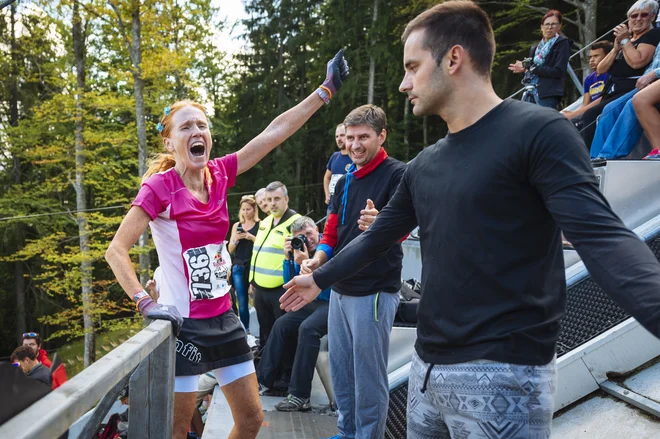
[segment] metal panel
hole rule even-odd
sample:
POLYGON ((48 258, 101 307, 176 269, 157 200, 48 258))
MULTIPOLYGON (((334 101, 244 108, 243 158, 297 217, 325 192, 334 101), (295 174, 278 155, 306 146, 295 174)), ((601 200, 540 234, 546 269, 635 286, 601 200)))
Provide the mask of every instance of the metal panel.
POLYGON ((598 385, 580 356, 566 356, 557 359, 557 389, 554 401, 554 412, 563 408, 598 389, 598 385))
POLYGON ((660 184, 660 162, 648 161, 637 161, 620 160, 607 162, 604 180, 603 192, 615 213, 620 217, 628 228, 633 229, 654 217, 660 214, 660 192, 658 188, 660 184))

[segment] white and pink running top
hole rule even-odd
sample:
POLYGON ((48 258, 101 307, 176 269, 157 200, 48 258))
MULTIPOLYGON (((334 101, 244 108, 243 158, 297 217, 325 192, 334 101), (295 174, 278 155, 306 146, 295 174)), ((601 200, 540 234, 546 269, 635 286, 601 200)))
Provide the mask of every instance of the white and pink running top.
POLYGON ((208 203, 202 203, 189 192, 174 168, 152 176, 144 182, 132 205, 141 207, 151 218, 150 226, 162 271, 162 281, 158 303, 175 306, 184 318, 206 319, 222 314, 231 307, 227 274, 232 264, 224 240, 230 226, 226 199, 227 190, 234 186, 237 172, 237 157, 235 153, 207 162, 212 178, 208 203))

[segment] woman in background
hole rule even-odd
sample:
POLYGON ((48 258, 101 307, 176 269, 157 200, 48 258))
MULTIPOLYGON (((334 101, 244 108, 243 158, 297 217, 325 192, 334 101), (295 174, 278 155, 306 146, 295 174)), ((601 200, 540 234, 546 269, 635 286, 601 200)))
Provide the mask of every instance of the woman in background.
POLYGON ((253 195, 242 196, 239 207, 239 221, 233 225, 228 246, 228 250, 233 257, 232 276, 232 280, 237 296, 240 319, 248 333, 250 320, 248 298, 248 285, 247 278, 254 242, 259 226, 258 210, 256 201, 253 195))

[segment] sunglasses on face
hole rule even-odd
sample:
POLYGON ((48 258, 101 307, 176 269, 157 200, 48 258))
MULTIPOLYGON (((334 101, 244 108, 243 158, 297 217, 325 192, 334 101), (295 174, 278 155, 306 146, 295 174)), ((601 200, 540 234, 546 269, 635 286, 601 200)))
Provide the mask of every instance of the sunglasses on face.
POLYGON ((640 13, 633 13, 628 17, 632 20, 635 20, 639 18, 641 19, 645 19, 649 17, 651 13, 647 12, 642 12, 640 13))
POLYGON ((22 334, 22 337, 27 337, 32 338, 39 337, 39 334, 34 332, 27 332, 22 334))

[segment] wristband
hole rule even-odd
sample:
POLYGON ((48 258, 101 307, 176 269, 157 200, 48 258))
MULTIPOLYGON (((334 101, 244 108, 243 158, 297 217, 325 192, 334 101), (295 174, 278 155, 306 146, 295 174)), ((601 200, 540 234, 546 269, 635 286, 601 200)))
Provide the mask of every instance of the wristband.
POLYGON ((320 87, 316 89, 316 92, 321 99, 323 100, 326 105, 330 104, 330 98, 328 94, 324 91, 322 87, 320 87))
POLYGON ((323 86, 325 85, 321 85, 318 87, 325 91, 328 95, 331 100, 333 95, 332 91, 327 87, 323 86))
POLYGON ((136 308, 139 312, 140 310, 139 306, 140 304, 140 303, 150 298, 151 297, 147 296, 139 299, 136 303, 136 308))
POLYGON ((621 40, 620 45, 623 46, 631 41, 630 40, 629 38, 625 38, 621 40))

